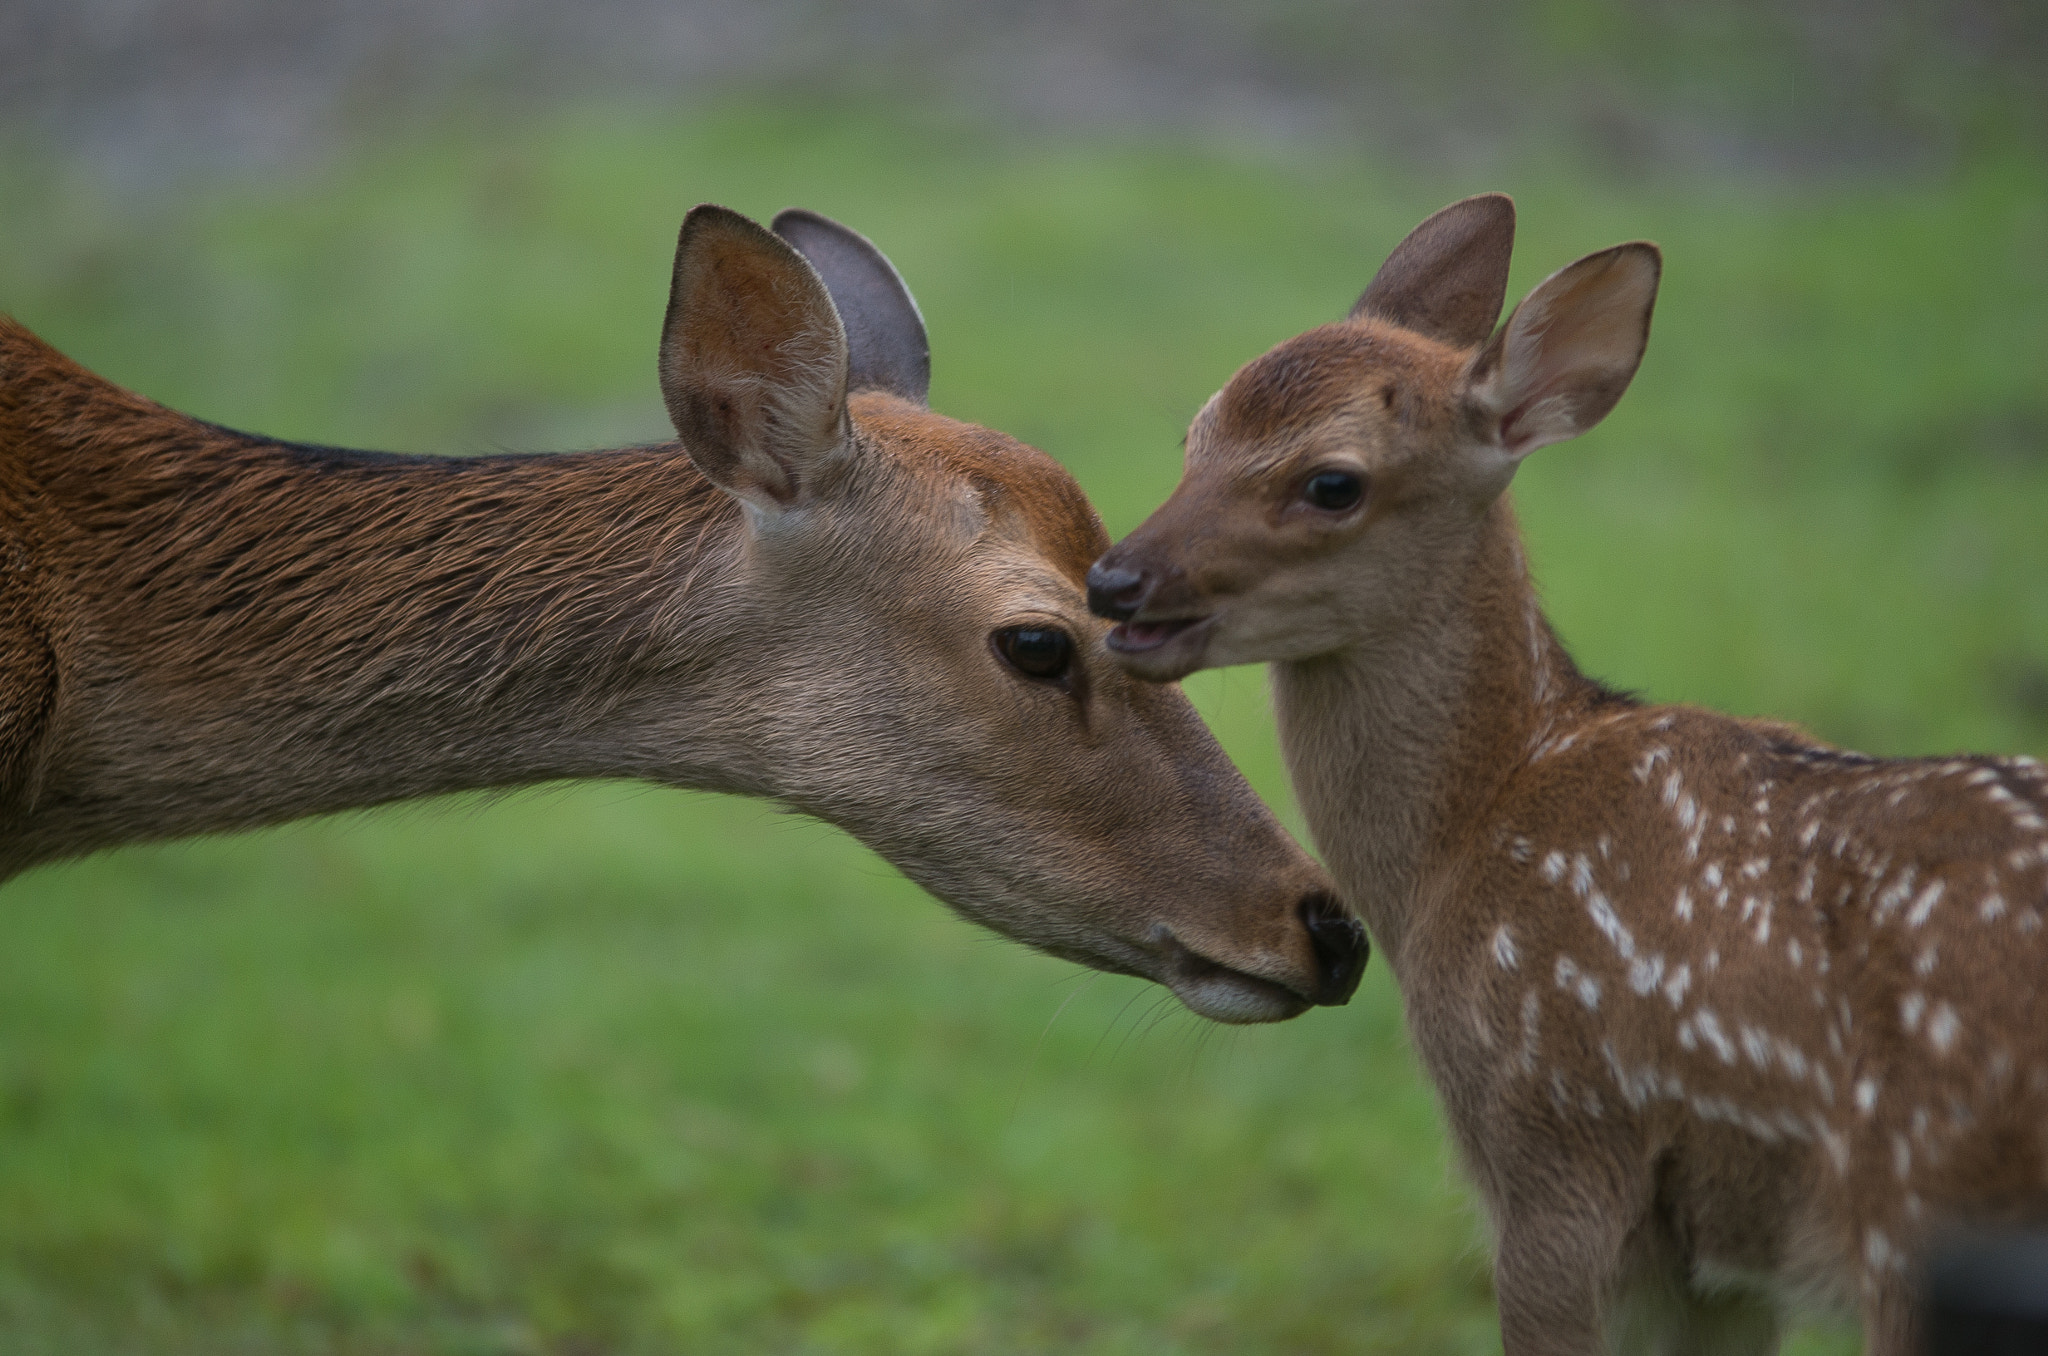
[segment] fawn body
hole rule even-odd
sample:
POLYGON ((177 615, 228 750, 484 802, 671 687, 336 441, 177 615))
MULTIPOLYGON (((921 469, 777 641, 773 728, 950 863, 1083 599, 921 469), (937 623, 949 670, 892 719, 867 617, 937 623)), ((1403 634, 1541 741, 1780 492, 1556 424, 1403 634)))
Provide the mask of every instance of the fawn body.
POLYGON ((109 384, 0 317, 0 874, 116 843, 227 829, 427 794, 581 777, 629 777, 771 797, 842 826, 969 917, 1058 955, 1167 982, 1197 1011, 1226 1020, 1271 1020, 1350 995, 1364 949, 1319 872, 1237 776, 1182 695, 1136 685, 1108 662, 1080 580, 1105 538, 1079 487, 1043 453, 925 408, 928 361, 918 311, 888 262, 852 231, 802 212, 777 219, 788 241, 725 209, 702 207, 683 225, 661 351, 661 386, 684 443, 596 453, 468 458, 409 457, 290 445, 189 419, 109 384))
POLYGON ((1860 1307, 1871 1352, 1901 1356, 1913 1345, 1913 1261, 1948 1226, 2039 1217, 2048 1205, 2048 776, 2029 758, 1874 759, 1830 748, 1791 728, 1692 708, 1644 706, 1581 675, 1542 617, 1504 490, 1523 455, 1598 423, 1631 380, 1645 343, 1660 264, 1654 246, 1630 244, 1589 256, 1542 283, 1495 334, 1512 240, 1512 205, 1495 194, 1447 207, 1397 248, 1347 320, 1293 339, 1241 369, 1193 422, 1184 480, 1166 504, 1092 569, 1091 602, 1124 623, 1109 639, 1134 672, 1164 680, 1212 664, 1270 660, 1281 739, 1313 835, 1397 976, 1414 1039, 1491 1219, 1506 1351, 1772 1351, 1788 1295, 1860 1307))

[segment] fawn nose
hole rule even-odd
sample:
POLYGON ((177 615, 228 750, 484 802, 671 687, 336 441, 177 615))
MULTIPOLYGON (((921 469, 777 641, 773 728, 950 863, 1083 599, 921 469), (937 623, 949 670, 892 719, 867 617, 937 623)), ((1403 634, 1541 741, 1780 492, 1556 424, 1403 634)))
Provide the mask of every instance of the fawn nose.
POLYGON ((1314 1001, 1319 1005, 1339 1006, 1348 1003, 1358 985, 1371 950, 1363 926, 1333 895, 1319 891, 1305 897, 1298 908, 1301 919, 1308 932, 1317 968, 1318 987, 1314 1001))
POLYGON ((1093 564, 1087 575, 1087 602, 1092 613, 1116 621, 1126 621, 1136 614, 1150 591, 1148 576, 1142 571, 1110 564, 1105 556, 1093 564))

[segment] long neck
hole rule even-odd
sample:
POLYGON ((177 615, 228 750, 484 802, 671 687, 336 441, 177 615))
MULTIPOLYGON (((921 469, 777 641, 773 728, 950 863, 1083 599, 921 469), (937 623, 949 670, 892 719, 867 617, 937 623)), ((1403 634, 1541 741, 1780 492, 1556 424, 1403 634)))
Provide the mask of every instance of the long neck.
POLYGON ((1397 972, 1403 945, 1426 898, 1430 864, 1450 854, 1528 751, 1596 689, 1578 673, 1540 613, 1511 510, 1504 498, 1490 509, 1464 557, 1446 563, 1399 623, 1381 636, 1314 659, 1273 665, 1276 713, 1293 780, 1316 842, 1397 972))
POLYGON ((117 389, 44 349, 31 370, 0 373, 0 529, 26 565, 4 610, 47 651, 47 701, 0 810, 0 871, 121 841, 251 825, 424 794, 576 776, 646 776, 749 791, 743 734, 727 727, 745 646, 729 584, 741 552, 737 515, 674 447, 546 457, 397 457, 280 445, 200 424, 117 389))

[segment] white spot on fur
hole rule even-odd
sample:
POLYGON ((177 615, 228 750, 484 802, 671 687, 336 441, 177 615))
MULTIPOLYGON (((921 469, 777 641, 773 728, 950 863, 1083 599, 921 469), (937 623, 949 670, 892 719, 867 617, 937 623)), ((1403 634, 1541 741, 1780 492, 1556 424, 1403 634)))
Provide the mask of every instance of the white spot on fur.
POLYGON ((1916 1031, 1927 1006, 1927 997, 1923 992, 1913 991, 1903 996, 1899 1006, 1901 1026, 1909 1034, 1916 1031))
POLYGON ((1663 986, 1663 991, 1667 1000, 1675 1010, 1680 1006, 1691 982, 1690 965, 1680 964, 1670 975, 1663 986))
POLYGON ((1637 959, 1630 964, 1628 983, 1633 992, 1640 996, 1646 996, 1656 989, 1663 977, 1665 963, 1661 954, 1637 959))
POLYGON ((1873 1113, 1877 1102, 1879 1087, 1878 1081, 1872 1077, 1866 1077, 1858 1080, 1853 1089, 1853 1100, 1858 1111, 1867 1116, 1873 1113))
POLYGON ((1674 905, 1674 913, 1681 921, 1688 922, 1692 921, 1693 915, 1693 901, 1688 889, 1681 886, 1676 897, 1674 905))
POLYGON ((1539 1046, 1540 996, 1533 987, 1525 991, 1521 1012, 1522 1026, 1522 1041, 1520 1059, 1522 1071, 1525 1076, 1533 1076, 1536 1071, 1539 1046))
POLYGON ((1556 884, 1562 879, 1566 866, 1566 860, 1562 852, 1554 850, 1546 854, 1539 869, 1544 879, 1551 884, 1556 884))
POLYGON ((1502 970, 1514 971, 1518 966, 1518 952, 1509 927, 1503 924, 1495 931, 1492 942, 1492 954, 1502 970))
POLYGON ((1634 958, 1635 948, 1632 933, 1619 919, 1610 901, 1596 889, 1586 898, 1588 912, 1595 926, 1624 960, 1634 958))
POLYGON ((1915 866, 1908 864, 1901 872, 1897 880, 1877 896, 1874 902, 1873 923, 1883 925, 1892 913, 1912 895, 1916 881, 1917 872, 1915 866))
POLYGON ((1936 1006, 1928 1021, 1927 1036, 1937 1054, 1946 1055, 1953 1049, 1959 1030, 1959 1019, 1955 1009, 1950 1003, 1943 1001, 1936 1006))
POLYGON ((1979 907, 1979 914, 1982 921, 1989 923, 1994 921, 2005 913, 2007 905, 2001 894, 1994 893, 1986 896, 1979 907))
POLYGON ((1931 974, 1936 966, 1938 958, 1938 948, 1932 943, 1922 949, 1915 961, 1914 970, 1916 975, 1923 978, 1931 974))
POLYGON ((1906 917, 1906 923, 1909 928, 1917 928, 1923 925, 1944 894, 1946 885, 1945 881, 1937 879, 1928 884, 1914 902, 1906 917))
POLYGON ((1599 980, 1582 972, 1574 960, 1560 955, 1555 965, 1555 979, 1558 987, 1575 993, 1583 1005, 1590 1010, 1597 1010, 1602 988, 1599 980))
POLYGON ((1723 1063, 1733 1065, 1736 1059, 1736 1049, 1723 1030, 1717 1016, 1712 1010, 1703 1008, 1695 1013, 1692 1019, 1693 1025, 1700 1038, 1710 1045, 1723 1063))
POLYGON ((1707 863, 1702 872, 1702 880, 1707 888, 1712 889, 1721 886, 1723 879, 1722 865, 1717 861, 1707 863))

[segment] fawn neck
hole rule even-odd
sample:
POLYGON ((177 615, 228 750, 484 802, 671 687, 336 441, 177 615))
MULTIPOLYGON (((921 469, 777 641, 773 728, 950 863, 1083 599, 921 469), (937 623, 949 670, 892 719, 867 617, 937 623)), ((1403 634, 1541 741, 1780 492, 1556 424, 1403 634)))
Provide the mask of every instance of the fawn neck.
POLYGON ((44 714, 6 800, 0 871, 133 838, 138 824, 159 836, 246 826, 425 794, 577 776, 631 776, 650 741, 689 749, 693 784, 759 792, 731 697, 760 660, 743 642, 745 609, 725 586, 740 553, 739 513, 673 448, 526 458, 396 457, 279 445, 190 420, 60 363, 32 396, 0 412, 15 427, 0 481, 0 525, 35 565, 8 581, 5 613, 53 653, 44 714))
POLYGON ((1426 906, 1428 868, 1455 848, 1533 745, 1556 732, 1568 711, 1597 689, 1578 673, 1540 612, 1511 509, 1504 496, 1489 508, 1462 556, 1444 561, 1397 628, 1329 654, 1273 665, 1276 715, 1284 750, 1315 839, 1396 972, 1418 911, 1426 906))

